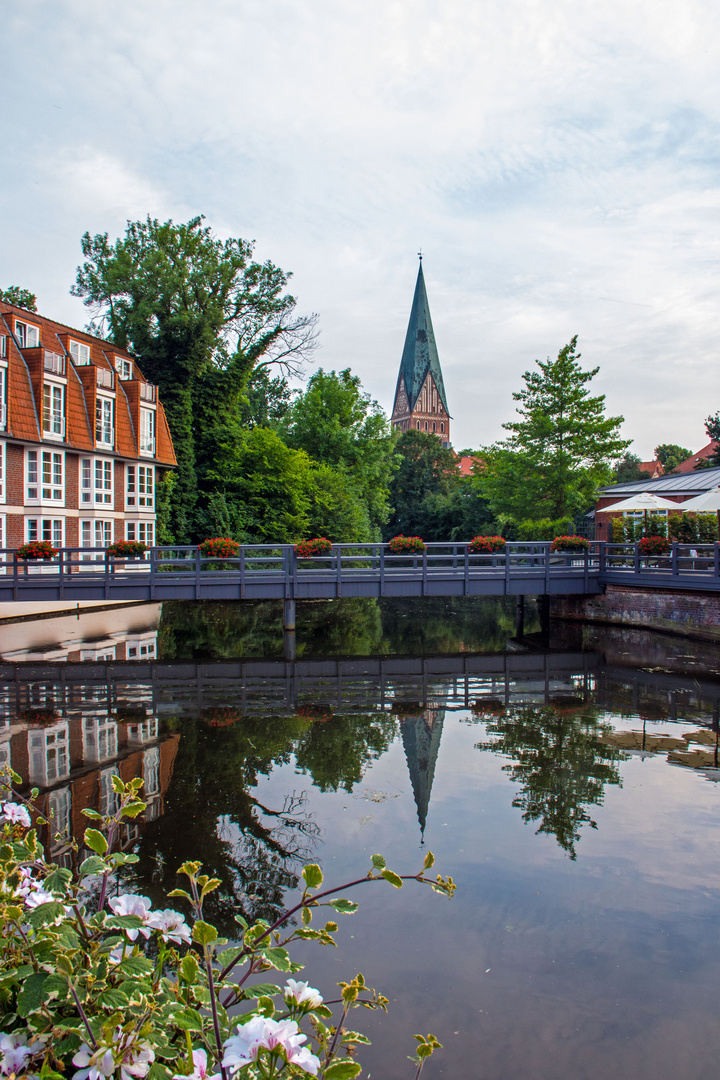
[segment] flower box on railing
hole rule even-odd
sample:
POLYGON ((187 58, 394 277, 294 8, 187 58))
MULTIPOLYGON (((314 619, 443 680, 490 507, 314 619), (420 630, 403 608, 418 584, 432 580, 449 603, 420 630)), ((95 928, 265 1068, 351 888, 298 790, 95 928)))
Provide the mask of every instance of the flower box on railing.
POLYGON ((506 545, 506 538, 499 536, 475 536, 468 546, 468 551, 473 554, 496 554, 500 552, 504 552, 506 545))
POLYGON ((142 558, 148 549, 148 545, 139 541, 121 540, 109 545, 106 550, 108 555, 115 558, 129 559, 142 558))
POLYGON ((295 547, 295 552, 298 559, 306 559, 318 556, 326 556, 332 554, 332 542, 324 537, 300 541, 295 547))
POLYGON ((203 557, 224 559, 229 558, 236 558, 240 550, 240 544, 231 538, 211 538, 203 541, 199 546, 200 553, 203 557))
POLYGON ((415 536, 409 537, 401 535, 392 538, 388 543, 389 550, 393 554, 422 554, 426 549, 426 545, 422 538, 415 536))
POLYGON ((658 536, 649 536, 643 538, 638 541, 638 550, 641 556, 658 556, 665 555, 670 551, 671 545, 670 541, 664 537, 658 536))
POLYGON ((59 551, 48 541, 32 541, 20 546, 17 550, 17 557, 28 561, 41 560, 50 560, 58 555, 59 551))
POLYGON ((552 552, 582 554, 590 550, 590 542, 587 538, 575 535, 556 536, 549 547, 552 552))
POLYGON ((44 726, 50 725, 56 722, 59 717, 56 708, 49 706, 43 707, 33 707, 26 709, 20 713, 20 719, 29 723, 44 726))

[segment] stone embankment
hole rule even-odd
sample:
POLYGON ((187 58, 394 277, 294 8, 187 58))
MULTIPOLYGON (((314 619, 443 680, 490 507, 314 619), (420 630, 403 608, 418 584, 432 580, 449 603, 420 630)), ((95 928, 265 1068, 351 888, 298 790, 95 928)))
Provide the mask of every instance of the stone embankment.
POLYGON ((608 584, 604 594, 589 596, 563 596, 551 598, 551 617, 558 619, 659 630, 702 640, 720 642, 720 593, 706 593, 608 584))

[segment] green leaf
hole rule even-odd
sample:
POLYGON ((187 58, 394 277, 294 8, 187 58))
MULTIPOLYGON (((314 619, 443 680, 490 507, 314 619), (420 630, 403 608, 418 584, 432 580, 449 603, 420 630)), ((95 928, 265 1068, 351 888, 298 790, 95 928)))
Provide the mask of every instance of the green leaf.
POLYGON ((271 997, 263 995, 258 998, 257 1005, 258 1011, 265 1017, 270 1018, 274 1016, 275 1010, 275 1006, 271 997))
POLYGON ((323 1075, 326 1080, 351 1080, 361 1072, 362 1066, 357 1062, 350 1059, 345 1059, 333 1062, 328 1066, 323 1075))
POLYGON ((218 933, 215 928, 199 919, 193 926, 192 931, 192 939, 199 944, 206 945, 211 943, 217 939, 218 933))
POLYGON ((190 1007, 185 1008, 172 1014, 171 1020, 175 1025, 183 1030, 196 1031, 202 1031, 203 1027, 202 1017, 198 1011, 190 1007))
POLYGON ((89 828, 85 830, 84 837, 85 844, 99 855, 103 855, 107 852, 108 846, 106 838, 96 829, 89 828))
POLYGON ((105 869, 105 861, 98 855, 93 855, 86 859, 81 865, 79 869, 79 874, 80 878, 97 875, 103 873, 105 869))
POLYGON ((113 866, 116 867, 139 862, 139 856, 130 853, 120 852, 115 852, 110 856, 113 866))
POLYGON ((343 1030, 342 1043, 354 1043, 366 1045, 371 1045, 371 1041, 367 1036, 362 1033, 348 1030, 343 1030))
POLYGON ((126 916, 110 916, 105 923, 106 927, 113 929, 139 929, 144 926, 143 920, 135 915, 128 915, 126 916))
POLYGON ((45 999, 44 985, 49 976, 44 972, 38 972, 31 975, 25 980, 17 998, 17 1011, 20 1016, 26 1017, 41 1006, 45 999))
POLYGON ((145 809, 147 804, 139 800, 128 803, 121 810, 121 816, 133 818, 137 817, 139 813, 145 809))
POLYGON ((381 876, 396 888, 400 888, 404 885, 402 879, 395 873, 389 870, 384 870, 381 876))
POLYGON ((434 864, 435 860, 434 856, 432 852, 428 851, 425 857, 423 864, 423 870, 427 870, 432 868, 434 864))
POLYGON ((30 912, 27 917, 29 922, 34 928, 38 928, 48 923, 54 922, 59 917, 65 916, 64 906, 55 900, 42 904, 30 912))
POLYGON ((280 993, 280 987, 274 984, 266 983, 259 983, 249 987, 243 987, 245 994, 248 998, 252 998, 271 997, 280 993))
POLYGON ((171 1080, 172 1074, 171 1070, 164 1067, 156 1062, 154 1062, 150 1068, 146 1076, 146 1080, 171 1080))
POLYGON ((379 870, 383 870, 386 865, 386 861, 382 855, 378 854, 373 854, 371 858, 373 868, 379 870))
POLYGON ((103 1008, 114 1009, 123 1009, 127 1006, 128 1000, 128 996, 122 989, 109 989, 100 994, 98 1001, 103 1008))
POLYGON ((180 975, 188 984, 192 985, 197 982, 199 967, 197 959, 192 953, 188 953, 182 959, 179 969, 180 975))
POLYGON ((281 971, 288 971, 292 970, 288 952, 283 948, 280 947, 261 949, 261 954, 271 966, 281 971))
POLYGON ((82 814, 89 819, 94 820, 102 820, 102 815, 98 812, 94 810, 86 808, 87 809, 82 810, 82 814))
POLYGON ((342 897, 329 902, 329 906, 341 913, 351 914, 357 911, 359 905, 342 897))
POLYGON ((308 864, 303 868, 302 875, 305 882, 308 888, 313 889, 317 888, 323 883, 323 874, 319 865, 315 864, 308 864))
POLYGON ((118 970, 122 973, 128 976, 138 976, 151 973, 153 969, 153 964, 143 956, 131 956, 122 961, 118 966, 118 970))
POLYGON ((72 872, 68 869, 60 867, 55 867, 51 873, 47 877, 44 882, 44 888, 48 891, 64 892, 67 886, 72 880, 72 872))
POLYGON ((125 785, 121 777, 115 774, 111 774, 111 781, 113 789, 116 794, 122 794, 124 790, 125 785))

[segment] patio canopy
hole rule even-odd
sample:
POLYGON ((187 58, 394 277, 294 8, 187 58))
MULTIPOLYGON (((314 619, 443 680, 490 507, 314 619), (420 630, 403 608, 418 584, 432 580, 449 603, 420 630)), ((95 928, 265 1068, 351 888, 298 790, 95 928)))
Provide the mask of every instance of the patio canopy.
POLYGON ((720 512, 720 486, 712 489, 687 501, 682 504, 682 509, 695 512, 720 512))
POLYGON ((618 512, 622 511, 629 512, 645 511, 646 514, 658 510, 673 510, 682 512, 690 507, 690 502, 680 504, 647 492, 644 492, 598 510, 599 513, 618 512))

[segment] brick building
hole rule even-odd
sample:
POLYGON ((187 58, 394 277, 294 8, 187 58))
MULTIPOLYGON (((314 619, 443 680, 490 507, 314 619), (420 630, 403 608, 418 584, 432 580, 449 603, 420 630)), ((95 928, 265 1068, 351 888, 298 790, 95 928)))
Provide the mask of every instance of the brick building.
POLYGON ((421 260, 397 383, 391 421, 392 425, 403 432, 411 428, 436 434, 446 449, 450 446, 450 417, 425 286, 421 260))
MULTIPOLYGON (((647 479, 608 486, 600 490, 595 509, 596 540, 612 540, 611 521, 613 517, 626 517, 639 520, 644 517, 644 511, 617 511, 611 514, 605 512, 606 507, 645 492, 651 493, 678 504, 678 513, 683 503, 709 491, 720 485, 720 468, 716 467, 681 473, 678 468, 673 473, 653 479, 647 479)), ((669 510, 656 510, 659 516, 664 517, 673 512, 669 510)))
POLYGON ((107 342, 8 303, 0 302, 0 547, 14 548, 35 538, 66 547, 102 547, 121 538, 155 543, 155 487, 161 474, 176 463, 168 426, 155 386, 146 381, 132 355, 107 342))

